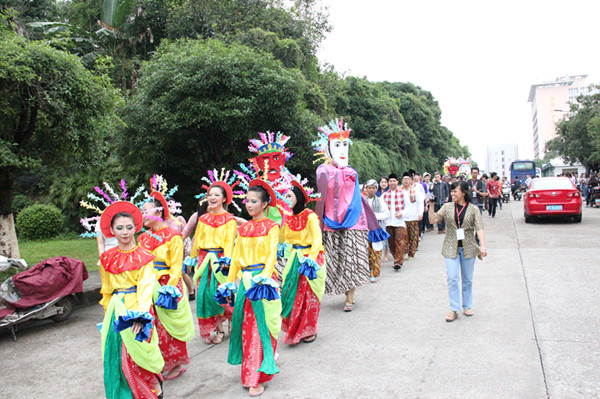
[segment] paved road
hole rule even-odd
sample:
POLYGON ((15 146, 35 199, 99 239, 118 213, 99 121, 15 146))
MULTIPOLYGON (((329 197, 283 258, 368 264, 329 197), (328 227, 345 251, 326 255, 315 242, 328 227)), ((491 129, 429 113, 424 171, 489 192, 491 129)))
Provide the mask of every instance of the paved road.
MULTIPOLYGON (((416 258, 396 273, 386 264, 380 282, 358 289, 355 311, 342 313, 343 296, 326 297, 323 302, 318 340, 313 344, 302 344, 295 347, 280 346, 279 373, 267 387, 263 398, 547 398, 600 398, 600 320, 596 306, 600 301, 600 275, 597 258, 600 209, 584 209, 583 223, 540 223, 525 225, 522 216, 522 204, 517 202, 505 207, 495 219, 484 218, 490 256, 476 265, 474 292, 474 318, 462 317, 452 323, 445 323, 444 317, 448 309, 443 259, 440 254, 442 236, 428 233, 416 258)), ((103 398, 102 373, 98 332, 95 325, 103 317, 100 306, 78 308, 70 320, 61 324, 41 322, 21 331, 15 344, 7 333, 0 333, 0 391, 5 398, 103 398)), ((207 346, 197 338, 188 346, 192 361, 184 377, 165 385, 166 398, 246 398, 248 393, 240 385, 239 367, 226 364, 227 340, 220 346, 207 346)))

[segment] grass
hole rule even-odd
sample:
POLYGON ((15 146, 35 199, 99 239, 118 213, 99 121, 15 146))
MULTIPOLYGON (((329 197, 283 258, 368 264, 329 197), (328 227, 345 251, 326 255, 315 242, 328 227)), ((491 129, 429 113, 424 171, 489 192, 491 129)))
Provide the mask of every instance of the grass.
POLYGON ((19 247, 21 256, 27 263, 30 267, 35 265, 46 259, 54 257, 63 256, 79 259, 83 261, 88 271, 94 271, 98 270, 97 261, 98 263, 98 257, 96 239, 71 238, 69 239, 59 239, 40 241, 19 241, 19 247))

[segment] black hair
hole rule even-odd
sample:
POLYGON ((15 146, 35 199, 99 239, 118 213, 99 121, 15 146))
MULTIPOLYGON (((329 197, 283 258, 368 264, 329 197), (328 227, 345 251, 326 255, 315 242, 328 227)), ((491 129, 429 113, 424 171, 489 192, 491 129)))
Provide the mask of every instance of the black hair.
POLYGON ((379 179, 378 183, 379 183, 383 180, 385 180, 387 183, 389 179, 387 179, 389 178, 385 176, 381 176, 379 179))
POLYGON ((490 176, 491 176, 492 179, 497 176, 497 173, 495 172, 491 172, 490 176))
POLYGON ((457 181, 453 183, 452 183, 450 187, 451 191, 457 188, 460 188, 460 191, 464 194, 464 198, 467 204, 472 202, 472 196, 471 191, 469 185, 466 181, 457 181))
POLYGON ((300 188, 296 186, 292 186, 292 191, 296 197, 297 201, 295 205, 292 210, 295 215, 296 215, 302 212, 306 207, 306 199, 304 195, 304 194, 300 188))
POLYGON ((164 219, 164 209, 162 209, 163 206, 161 202, 157 199, 154 198, 152 199, 148 202, 154 204, 154 208, 161 208, 160 215, 161 219, 164 219))
POLYGON ((118 212, 112 217, 111 222, 111 229, 114 225, 114 221, 115 222, 117 218, 121 218, 122 217, 131 219, 134 223, 135 225, 135 220, 133 216, 130 213, 126 212, 118 212))
POLYGON ((209 202, 205 201, 203 202, 198 204, 197 211, 197 216, 199 217, 207 213, 208 203, 209 202))
POLYGON ((250 192, 255 192, 259 194, 259 197, 262 203, 269 203, 270 201, 270 196, 267 190, 264 188, 260 186, 253 186, 247 191, 250 192))
POLYGON ((480 170, 477 166, 473 166, 475 167, 471 167, 471 171, 477 170, 478 173, 480 170))

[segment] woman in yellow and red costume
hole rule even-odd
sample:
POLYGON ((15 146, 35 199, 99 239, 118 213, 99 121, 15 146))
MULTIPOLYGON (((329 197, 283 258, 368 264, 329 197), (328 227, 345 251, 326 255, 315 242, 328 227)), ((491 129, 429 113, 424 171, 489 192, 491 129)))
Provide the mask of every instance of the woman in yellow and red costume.
MULTIPOLYGON (((196 269, 194 276, 194 281, 197 288, 196 305, 196 313, 198 320, 200 335, 207 343, 221 344, 224 335, 223 322, 228 319, 231 328, 232 307, 228 304, 219 304, 214 301, 218 286, 227 282, 229 269, 237 231, 237 223, 235 217, 230 213, 226 211, 226 207, 233 202, 234 192, 228 182, 235 186, 236 177, 233 173, 222 171, 220 177, 215 169, 214 171, 209 171, 209 178, 202 178, 210 182, 210 186, 202 186, 207 189, 207 193, 197 196, 207 202, 207 212, 198 218, 191 255, 196 269), (216 335, 211 339, 211 335, 214 331, 216 335)), ((243 194, 243 192, 236 191, 235 195, 243 194)))
POLYGON ((158 335, 154 327, 155 316, 152 307, 152 292, 156 281, 153 270, 154 254, 136 245, 134 234, 141 230, 143 221, 141 212, 133 203, 119 200, 127 197, 124 181, 121 181, 124 192, 122 197, 116 196, 108 185, 110 196, 106 194, 98 186, 95 190, 107 200, 98 198, 93 194, 87 198, 93 198, 105 203, 111 203, 103 212, 97 207, 82 200, 82 206, 100 211, 100 228, 105 237, 116 237, 119 246, 110 249, 103 253, 100 258, 102 304, 105 312, 101 330, 105 394, 105 398, 162 398, 162 378, 160 374, 164 364, 158 344, 158 335))
MULTIPOLYGON (((155 275, 158 281, 153 292, 154 308, 157 316, 156 325, 159 337, 159 344, 165 363, 163 374, 164 380, 173 380, 182 375, 187 369, 182 366, 190 363, 186 343, 194 337, 193 319, 190 310, 187 290, 184 286, 182 278, 183 251, 183 242, 180 233, 167 225, 166 221, 170 216, 170 210, 165 196, 160 191, 152 191, 143 205, 144 226, 150 230, 143 233, 138 239, 141 247, 150 251, 156 256, 153 263, 155 275)), ((160 187, 154 179, 162 179, 154 175, 152 185, 160 187)))
POLYGON ((280 241, 290 245, 292 249, 283 272, 283 282, 281 291, 282 303, 282 330, 286 333, 281 341, 287 344, 294 345, 300 342, 311 343, 317 338, 317 323, 320 311, 321 302, 325 289, 326 272, 324 251, 319 217, 315 212, 307 208, 306 204, 314 199, 307 192, 308 188, 304 188, 298 180, 293 180, 291 189, 287 192, 286 197, 294 213, 286 219, 280 235, 280 241))
POLYGON ((249 388, 250 396, 259 396, 264 390, 264 384, 272 379, 273 375, 279 372, 275 362, 275 358, 278 336, 281 329, 281 304, 275 267, 280 230, 279 225, 265 216, 266 206, 276 206, 276 194, 264 180, 254 179, 246 186, 242 182, 242 187, 248 189, 245 206, 252 219, 239 227, 228 276, 228 282, 219 287, 215 299, 220 302, 231 301, 234 293, 238 291, 233 314, 228 361, 232 365, 242 364, 241 375, 242 385, 249 388), (235 280, 240 277, 239 291, 235 285, 235 280))

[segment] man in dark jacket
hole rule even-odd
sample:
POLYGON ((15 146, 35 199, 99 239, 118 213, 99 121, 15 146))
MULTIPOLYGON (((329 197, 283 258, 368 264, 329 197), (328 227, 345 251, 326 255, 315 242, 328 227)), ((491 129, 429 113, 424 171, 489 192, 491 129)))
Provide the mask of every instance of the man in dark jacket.
MULTIPOLYGON (((435 213, 447 202, 450 195, 450 189, 448 184, 442 180, 439 172, 435 172, 433 181, 432 192, 434 199, 435 213)), ((445 233, 445 222, 442 218, 442 222, 437 224, 438 228, 438 234, 442 234, 445 233)))

